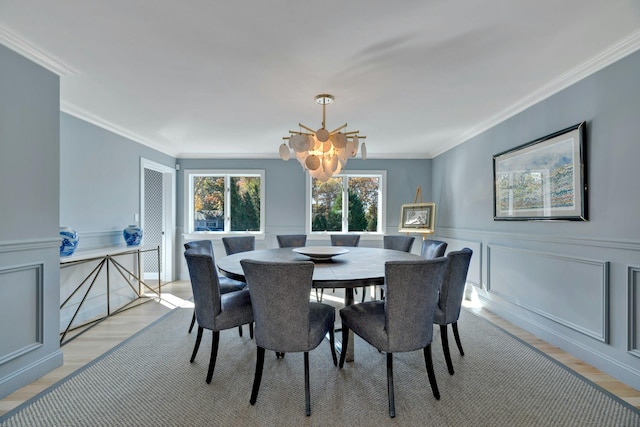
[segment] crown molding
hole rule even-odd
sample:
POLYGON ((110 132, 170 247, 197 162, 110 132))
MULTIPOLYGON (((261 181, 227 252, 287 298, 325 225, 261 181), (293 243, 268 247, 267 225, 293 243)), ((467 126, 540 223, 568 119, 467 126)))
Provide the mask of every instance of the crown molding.
POLYGON ((11 29, 4 23, 0 20, 0 43, 19 54, 29 59, 48 70, 59 76, 76 75, 80 73, 72 67, 46 53, 35 45, 28 41, 11 29))
POLYGON ((152 141, 103 119, 80 108, 61 99, 60 104, 60 110, 65 113, 92 124, 113 133, 133 141, 149 147, 162 153, 173 157, 177 157, 177 153, 169 151, 166 148, 159 145, 152 141))
POLYGON ((444 144, 438 152, 434 153, 435 157, 491 128, 568 87, 640 49, 640 30, 637 30, 614 44, 599 54, 547 83, 515 103, 469 129, 447 144, 444 144))

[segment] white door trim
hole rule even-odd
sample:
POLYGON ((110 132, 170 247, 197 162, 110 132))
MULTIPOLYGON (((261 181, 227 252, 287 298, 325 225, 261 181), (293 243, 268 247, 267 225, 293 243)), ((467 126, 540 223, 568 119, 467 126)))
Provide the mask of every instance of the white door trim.
MULTIPOLYGON (((176 191, 175 179, 176 175, 175 169, 148 159, 141 157, 140 178, 140 224, 144 231, 144 209, 145 183, 144 170, 148 169, 163 173, 163 232, 163 250, 161 256, 161 265, 164 267, 161 272, 161 280, 164 282, 169 282, 174 280, 174 253, 175 231, 176 191)), ((154 277, 147 277, 151 279, 154 277)))

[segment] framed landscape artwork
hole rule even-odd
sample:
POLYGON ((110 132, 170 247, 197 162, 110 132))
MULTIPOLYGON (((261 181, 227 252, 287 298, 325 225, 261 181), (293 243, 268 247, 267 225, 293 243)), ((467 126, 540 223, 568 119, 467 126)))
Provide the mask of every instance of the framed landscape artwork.
POLYGON ((494 220, 574 220, 583 221, 587 220, 587 188, 586 177, 585 122, 576 125, 493 156, 494 184, 494 220))
POLYGON ((421 233, 433 233, 435 228, 435 203, 431 202, 426 203, 421 203, 403 204, 401 207, 401 211, 399 228, 398 232, 421 233))

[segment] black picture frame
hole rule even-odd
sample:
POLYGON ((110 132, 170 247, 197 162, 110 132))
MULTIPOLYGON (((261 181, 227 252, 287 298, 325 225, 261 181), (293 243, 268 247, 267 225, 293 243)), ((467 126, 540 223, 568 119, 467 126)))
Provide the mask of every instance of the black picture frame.
POLYGON ((493 194, 494 220, 518 220, 522 221, 541 220, 588 221, 587 208, 587 164, 585 130, 586 121, 575 125, 493 156, 493 194))

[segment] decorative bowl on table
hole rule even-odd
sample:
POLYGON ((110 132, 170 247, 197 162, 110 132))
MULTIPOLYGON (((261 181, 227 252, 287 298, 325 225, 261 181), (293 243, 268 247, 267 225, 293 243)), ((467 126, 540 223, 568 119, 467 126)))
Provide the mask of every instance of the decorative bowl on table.
POLYGON ((293 248, 292 251, 306 256, 315 261, 326 261, 330 260, 335 256, 341 255, 349 252, 349 250, 343 247, 325 246, 313 246, 309 247, 305 247, 293 248))

